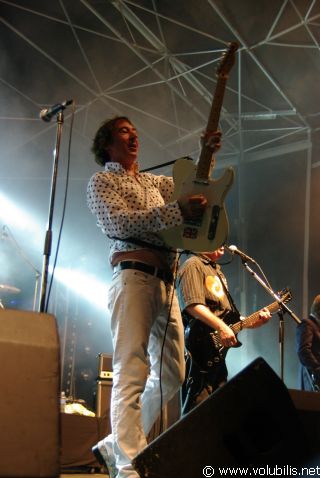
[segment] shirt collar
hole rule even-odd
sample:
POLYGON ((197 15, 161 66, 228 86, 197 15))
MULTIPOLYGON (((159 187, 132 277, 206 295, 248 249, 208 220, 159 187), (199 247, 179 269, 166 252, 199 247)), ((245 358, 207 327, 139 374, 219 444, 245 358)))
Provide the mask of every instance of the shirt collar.
POLYGON ((310 314, 310 315, 319 326, 320 326, 320 319, 315 315, 311 313, 310 314))
MULTIPOLYGON (((125 169, 120 163, 116 162, 106 162, 105 165, 105 171, 108 172, 116 172, 124 174, 128 175, 125 169)), ((139 170, 137 170, 136 175, 140 174, 139 170)))
POLYGON ((198 254, 199 259, 203 262, 203 264, 207 265, 211 265, 212 267, 217 268, 218 266, 218 264, 216 262, 212 260, 208 257, 203 254, 198 254))
POLYGON ((108 172, 120 172, 125 173, 125 170, 121 164, 117 162, 106 162, 105 165, 105 171, 108 172))

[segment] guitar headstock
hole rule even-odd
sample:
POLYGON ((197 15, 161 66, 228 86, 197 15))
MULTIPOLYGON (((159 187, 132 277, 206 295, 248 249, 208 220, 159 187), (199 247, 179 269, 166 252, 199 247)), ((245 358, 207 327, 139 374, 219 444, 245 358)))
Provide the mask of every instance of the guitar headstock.
POLYGON ((217 69, 217 76, 220 77, 227 77, 229 73, 235 62, 235 54, 239 47, 239 44, 235 42, 231 42, 228 47, 228 49, 224 52, 217 69))
POLYGON ((283 302, 286 303, 292 300, 292 295, 290 289, 287 287, 278 292, 278 295, 283 302))

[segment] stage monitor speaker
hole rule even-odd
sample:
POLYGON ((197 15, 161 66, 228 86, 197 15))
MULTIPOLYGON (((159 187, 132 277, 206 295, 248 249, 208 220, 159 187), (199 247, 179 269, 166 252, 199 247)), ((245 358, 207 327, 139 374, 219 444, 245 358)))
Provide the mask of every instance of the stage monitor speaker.
POLYGON ((0 477, 42 477, 51 478, 59 476, 59 455, 60 451, 59 424, 60 415, 59 402, 60 374, 60 358, 58 334, 55 318, 48 314, 17 310, 0 309, 0 352, 1 376, 0 421, 1 426, 0 443, 0 477))
POLYGON ((274 465, 279 466, 293 465, 306 459, 308 447, 302 427, 295 408, 285 385, 262 358, 258 358, 221 388, 191 411, 155 440, 134 459, 133 463, 141 478, 193 478, 199 476, 218 476, 218 469, 214 474, 210 474, 216 468, 224 465, 237 467, 274 465))
POLYGON ((318 463, 320 463, 320 392, 296 390, 292 389, 289 392, 305 431, 306 435, 308 436, 311 447, 319 457, 318 463))

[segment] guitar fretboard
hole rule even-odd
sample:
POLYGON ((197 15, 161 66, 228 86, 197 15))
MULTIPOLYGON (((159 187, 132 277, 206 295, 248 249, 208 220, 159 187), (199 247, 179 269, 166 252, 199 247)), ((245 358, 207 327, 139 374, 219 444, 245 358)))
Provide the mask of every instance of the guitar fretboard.
MULTIPOLYGON (((231 327, 235 334, 239 333, 240 332, 242 328, 247 328, 253 325, 258 322, 260 313, 261 311, 259 310, 247 317, 243 320, 231 326, 231 327)), ((279 302, 275 302, 266 307, 269 311, 271 314, 277 312, 279 309, 279 302)))
MULTIPOLYGON (((207 125, 206 130, 208 132, 213 132, 218 129, 219 121, 227 80, 227 75, 220 75, 218 79, 215 91, 214 98, 211 108, 207 125)), ((203 182, 208 180, 210 173, 212 158, 212 149, 204 144, 202 148, 199 160, 197 167, 196 176, 196 180, 203 182)))

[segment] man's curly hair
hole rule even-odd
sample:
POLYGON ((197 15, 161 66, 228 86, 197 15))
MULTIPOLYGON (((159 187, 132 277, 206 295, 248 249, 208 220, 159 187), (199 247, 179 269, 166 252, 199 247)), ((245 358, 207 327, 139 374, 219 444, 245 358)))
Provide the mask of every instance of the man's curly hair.
POLYGON ((314 298, 311 308, 311 313, 317 315, 319 318, 320 316, 320 294, 314 298))
POLYGON ((104 165, 111 160, 108 152, 106 148, 113 143, 113 133, 117 122, 121 120, 125 120, 132 124, 128 118, 124 116, 118 116, 104 121, 96 133, 91 150, 95 156, 95 160, 100 166, 104 166, 104 165))

